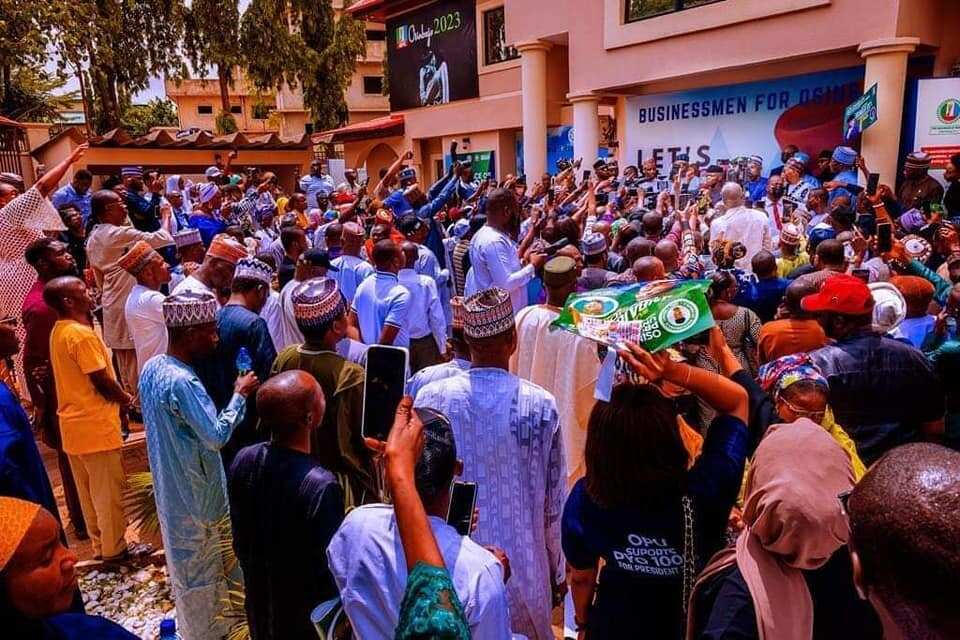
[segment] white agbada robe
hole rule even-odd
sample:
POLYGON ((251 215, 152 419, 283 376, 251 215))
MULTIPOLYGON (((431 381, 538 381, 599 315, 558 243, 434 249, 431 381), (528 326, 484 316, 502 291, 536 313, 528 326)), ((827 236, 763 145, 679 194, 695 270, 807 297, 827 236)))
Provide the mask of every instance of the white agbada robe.
POLYGON ((478 483, 479 520, 474 538, 478 543, 502 547, 511 560, 512 576, 507 586, 513 632, 523 634, 531 640, 552 640, 551 618, 552 606, 551 581, 558 583, 565 579, 565 563, 560 544, 560 524, 565 497, 565 466, 563 446, 555 400, 549 392, 502 369, 480 367, 430 384, 420 390, 414 406, 437 409, 450 420, 455 436, 458 454, 464 465, 463 480, 478 483))
POLYGON ((545 305, 537 305, 521 309, 516 318, 518 348, 511 358, 509 370, 520 377, 541 386, 552 394, 556 399, 564 445, 568 489, 585 474, 584 454, 589 416, 595 403, 594 392, 601 365, 597 355, 597 344, 567 331, 549 328, 550 323, 558 317, 559 311, 545 305))

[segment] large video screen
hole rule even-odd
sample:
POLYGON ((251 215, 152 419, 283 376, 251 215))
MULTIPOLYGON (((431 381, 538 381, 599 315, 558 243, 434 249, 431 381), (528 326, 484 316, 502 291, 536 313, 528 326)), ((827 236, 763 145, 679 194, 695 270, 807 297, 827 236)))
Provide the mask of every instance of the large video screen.
POLYGON ((478 96, 476 19, 474 0, 443 0, 390 19, 387 23, 388 61, 391 110, 395 111, 437 105, 478 96))

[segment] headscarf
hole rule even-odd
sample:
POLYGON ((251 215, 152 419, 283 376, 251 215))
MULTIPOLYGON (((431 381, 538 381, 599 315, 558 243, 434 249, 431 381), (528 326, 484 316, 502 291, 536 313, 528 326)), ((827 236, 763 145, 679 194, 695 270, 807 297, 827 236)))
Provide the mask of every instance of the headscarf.
POLYGON ((854 487, 853 473, 848 457, 821 427, 805 418, 790 425, 778 424, 770 428, 758 447, 747 480, 747 498, 743 513, 744 528, 734 546, 716 554, 698 579, 692 595, 687 627, 687 640, 694 638, 698 616, 709 614, 696 610, 697 590, 721 572, 736 564, 748 588, 754 606, 759 640, 810 640, 813 636, 813 602, 802 571, 821 568, 849 538, 849 524, 837 496, 854 487))
POLYGON ((40 505, 20 499, 11 497, 0 497, 0 572, 4 569, 15 553, 40 509, 40 505))
MULTIPOLYGON (((829 382, 817 365, 811 360, 808 354, 802 353, 784 356, 763 365, 759 368, 758 377, 761 388, 776 400, 785 389, 799 381, 809 380, 829 392, 829 382)), ((843 428, 835 422, 831 407, 827 405, 820 425, 842 448, 848 454, 856 483, 866 474, 866 467, 859 456, 855 444, 843 428)))

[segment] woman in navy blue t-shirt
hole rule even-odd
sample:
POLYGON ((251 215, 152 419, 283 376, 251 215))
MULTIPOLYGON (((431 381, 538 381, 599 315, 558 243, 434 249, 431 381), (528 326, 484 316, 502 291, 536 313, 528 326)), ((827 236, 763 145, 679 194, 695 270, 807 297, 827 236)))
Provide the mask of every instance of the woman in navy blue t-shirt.
MULTIPOLYGON (((747 426, 748 398, 743 388, 726 377, 671 360, 665 352, 653 355, 632 344, 620 354, 650 385, 616 387, 609 402, 597 402, 589 419, 586 449, 586 476, 575 484, 565 506, 562 524, 562 547, 573 572, 571 578, 577 625, 588 640, 631 637, 680 638, 685 611, 684 603, 698 571, 722 545, 728 517, 738 493, 750 439, 747 426), (718 413, 708 429, 701 454, 692 465, 678 428, 678 414, 672 402, 659 390, 665 383, 683 387, 709 403, 718 413), (597 581, 600 559, 604 564, 597 581)), ((732 373, 742 368, 716 328, 711 333, 710 349, 719 357, 722 371, 732 373)))

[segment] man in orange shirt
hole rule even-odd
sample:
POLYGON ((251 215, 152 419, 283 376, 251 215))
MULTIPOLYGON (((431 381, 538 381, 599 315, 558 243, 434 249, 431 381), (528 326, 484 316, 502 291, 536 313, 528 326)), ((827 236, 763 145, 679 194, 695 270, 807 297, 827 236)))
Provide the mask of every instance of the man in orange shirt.
POLYGON ((802 310, 799 303, 803 297, 818 292, 819 284, 801 277, 787 286, 783 302, 778 311, 776 320, 763 324, 758 339, 760 364, 764 364, 783 356, 798 353, 809 353, 827 344, 828 340, 822 328, 816 319, 802 310))
POLYGON ((74 276, 54 278, 44 286, 43 299, 57 313, 58 319, 53 328, 50 339, 51 362, 58 403, 58 412, 63 450, 68 454, 84 517, 95 555, 109 561, 123 560, 127 555, 127 545, 124 536, 127 525, 121 502, 125 478, 122 463, 121 412, 130 404, 131 398, 116 380, 107 348, 93 327, 90 313, 93 301, 83 281, 74 276))

